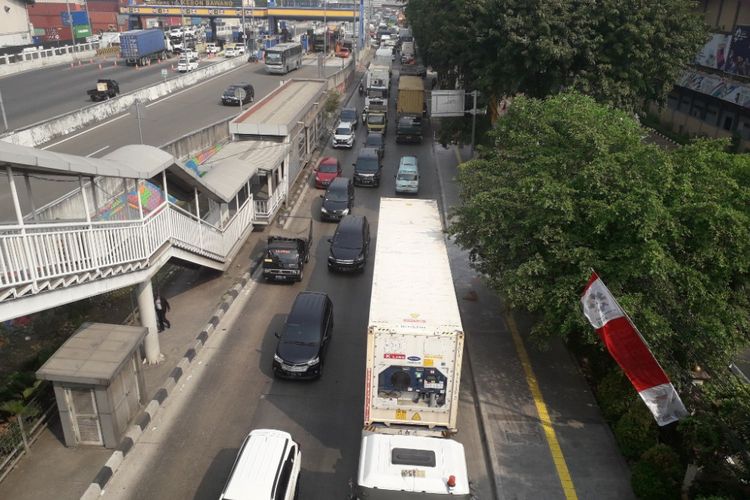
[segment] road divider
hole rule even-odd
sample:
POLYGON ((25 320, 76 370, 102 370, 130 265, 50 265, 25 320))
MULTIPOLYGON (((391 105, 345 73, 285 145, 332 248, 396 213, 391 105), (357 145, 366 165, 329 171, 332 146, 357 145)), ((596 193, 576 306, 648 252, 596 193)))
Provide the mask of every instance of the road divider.
POLYGON ((145 102, 150 102, 204 80, 247 63, 245 58, 232 58, 205 67, 177 78, 163 82, 153 86, 130 92, 97 104, 93 104, 84 108, 58 116, 46 121, 30 125, 25 128, 3 136, 2 140, 16 144, 31 147, 35 147, 58 137, 72 133, 94 123, 124 112, 138 100, 145 102))

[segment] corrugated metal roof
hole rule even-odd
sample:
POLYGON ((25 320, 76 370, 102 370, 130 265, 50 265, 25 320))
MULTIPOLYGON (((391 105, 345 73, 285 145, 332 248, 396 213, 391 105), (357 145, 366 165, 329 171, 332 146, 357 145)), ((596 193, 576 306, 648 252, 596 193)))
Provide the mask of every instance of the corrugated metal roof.
POLYGON ((326 89, 326 84, 324 80, 307 79, 307 80, 294 79, 287 82, 252 106, 244 113, 230 122, 230 132, 236 134, 250 135, 287 136, 294 126, 320 97, 326 89))
POLYGON ((256 172, 261 169, 271 170, 277 167, 286 155, 288 146, 282 143, 267 141, 236 141, 227 144, 204 165, 211 167, 202 178, 205 184, 225 200, 231 200, 256 172))
POLYGON ((9 165, 13 168, 28 172, 68 175, 80 174, 87 176, 95 176, 149 179, 175 163, 174 159, 171 154, 152 146, 144 145, 130 145, 121 147, 101 158, 91 158, 28 147, 14 144, 4 141, 0 141, 0 163, 9 165))

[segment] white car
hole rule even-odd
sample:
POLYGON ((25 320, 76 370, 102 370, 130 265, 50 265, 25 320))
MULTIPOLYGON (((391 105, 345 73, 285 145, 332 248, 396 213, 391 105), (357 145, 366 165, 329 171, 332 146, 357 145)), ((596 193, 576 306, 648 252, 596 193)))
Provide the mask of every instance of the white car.
POLYGON ((188 72, 198 68, 198 64, 199 65, 197 56, 194 53, 189 56, 181 56, 178 61, 177 70, 180 72, 188 72))
POLYGON ((332 148, 352 148, 355 141, 355 131, 351 122, 340 122, 336 128, 333 135, 332 144, 332 148))
POLYGON ((220 50, 220 48, 214 43, 207 43, 206 46, 206 52, 209 54, 217 54, 220 50))

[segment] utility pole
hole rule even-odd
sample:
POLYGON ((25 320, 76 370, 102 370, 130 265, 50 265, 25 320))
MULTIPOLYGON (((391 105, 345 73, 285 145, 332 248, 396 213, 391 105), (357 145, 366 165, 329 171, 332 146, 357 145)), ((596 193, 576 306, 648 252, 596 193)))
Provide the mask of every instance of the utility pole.
POLYGON ((8 130, 8 126, 7 119, 1 92, 0 93, 0 110, 2 111, 2 115, 4 126, 4 130, 6 131, 8 130))
POLYGON ((245 21, 245 0, 242 0, 241 5, 241 14, 242 32, 241 30, 242 36, 242 41, 245 51, 247 51, 247 42, 246 38, 245 21))
POLYGON ((325 0, 324 7, 324 63, 325 61, 325 57, 326 59, 328 54, 327 49, 328 32, 327 21, 327 6, 328 0, 325 0))
POLYGON ((477 103, 477 95, 478 93, 475 89, 472 93, 473 97, 472 121, 471 144, 471 157, 475 156, 474 155, 475 145, 475 131, 476 125, 477 103))
POLYGON ((72 16, 69 3, 69 0, 66 0, 67 17, 69 24, 71 35, 72 41, 74 48, 74 54, 76 51, 76 46, 75 33, 74 29, 72 16))

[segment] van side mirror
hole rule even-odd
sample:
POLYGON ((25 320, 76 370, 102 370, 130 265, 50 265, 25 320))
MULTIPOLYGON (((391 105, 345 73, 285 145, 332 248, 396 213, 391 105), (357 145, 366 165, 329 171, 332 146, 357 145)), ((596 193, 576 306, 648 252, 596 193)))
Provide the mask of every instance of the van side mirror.
POLYGON ((280 334, 278 332, 274 332, 274 336, 278 339, 280 339, 280 334))
POLYGON ((321 194, 319 197, 322 199, 324 199, 324 195, 321 194))
POLYGON ((329 243, 332 243, 332 238, 327 238, 327 242, 329 243))

